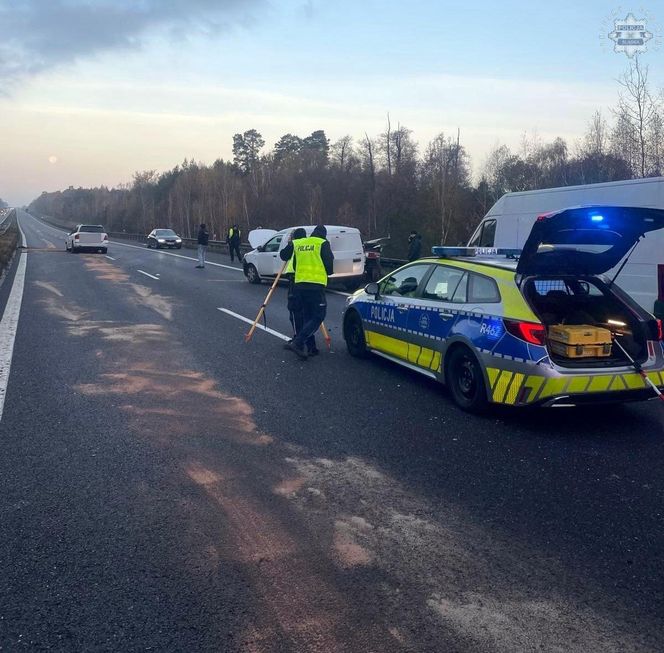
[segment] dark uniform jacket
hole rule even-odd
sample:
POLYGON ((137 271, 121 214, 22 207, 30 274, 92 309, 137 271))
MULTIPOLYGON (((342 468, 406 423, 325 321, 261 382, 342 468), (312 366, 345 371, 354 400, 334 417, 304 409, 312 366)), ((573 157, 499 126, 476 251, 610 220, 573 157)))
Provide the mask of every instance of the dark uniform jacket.
POLYGON ((201 245, 207 246, 208 245, 209 237, 209 233, 206 229, 200 228, 199 229, 197 239, 198 244, 201 245))

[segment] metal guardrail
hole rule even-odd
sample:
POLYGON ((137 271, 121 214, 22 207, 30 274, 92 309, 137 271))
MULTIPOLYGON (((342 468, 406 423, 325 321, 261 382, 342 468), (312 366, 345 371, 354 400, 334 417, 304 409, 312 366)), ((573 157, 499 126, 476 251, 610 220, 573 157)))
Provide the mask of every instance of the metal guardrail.
POLYGON ((0 235, 3 235, 13 224, 16 213, 15 209, 9 209, 4 212, 4 215, 0 215, 0 235))

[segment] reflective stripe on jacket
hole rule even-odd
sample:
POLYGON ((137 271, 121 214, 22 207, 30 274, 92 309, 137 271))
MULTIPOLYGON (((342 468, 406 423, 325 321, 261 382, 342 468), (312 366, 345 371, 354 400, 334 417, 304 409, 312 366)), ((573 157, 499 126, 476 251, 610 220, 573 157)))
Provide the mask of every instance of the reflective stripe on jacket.
POLYGON ((327 286, 328 276, 321 255, 322 244, 326 242, 325 238, 309 237, 293 241, 295 264, 295 283, 312 283, 327 286))

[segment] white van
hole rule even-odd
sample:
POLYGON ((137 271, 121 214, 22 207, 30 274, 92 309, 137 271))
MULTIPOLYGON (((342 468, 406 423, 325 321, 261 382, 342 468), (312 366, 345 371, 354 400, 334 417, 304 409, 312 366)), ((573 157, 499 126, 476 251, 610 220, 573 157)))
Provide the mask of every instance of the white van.
MULTIPOLYGON (((538 215, 571 207, 593 205, 633 206, 664 209, 664 177, 650 178, 511 193, 505 194, 495 203, 481 222, 468 242, 468 246, 521 249, 525 242, 538 215)), ((664 231, 656 231, 650 233, 638 244, 620 273, 617 282, 626 292, 648 311, 664 319, 664 231)), ((621 266, 617 266, 606 275, 612 277, 621 266)))
MULTIPOLYGON (((264 279, 274 278, 282 268, 284 264, 280 257, 280 251, 288 244, 289 234, 298 227, 289 227, 278 232, 265 229, 255 230, 249 233, 249 242, 254 249, 246 254, 243 261, 244 273, 250 283, 260 283, 264 279)), ((341 282, 348 287, 356 287, 361 283, 364 274, 365 258, 360 231, 356 228, 340 226, 326 226, 327 235, 334 257, 334 273, 328 278, 341 282)), ((315 227, 310 225, 303 227, 309 237, 315 227)))

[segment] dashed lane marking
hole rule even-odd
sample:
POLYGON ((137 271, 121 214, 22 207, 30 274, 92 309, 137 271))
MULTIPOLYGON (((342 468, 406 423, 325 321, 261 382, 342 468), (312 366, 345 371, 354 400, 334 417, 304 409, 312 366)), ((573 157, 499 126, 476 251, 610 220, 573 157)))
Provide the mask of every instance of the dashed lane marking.
MULTIPOLYGON (((24 251, 19 256, 19 261, 8 300, 0 324, 0 421, 2 418, 10 371, 23 294, 28 253, 24 251)), ((16 220, 21 234, 21 241, 24 248, 26 243, 25 234, 16 220)))
POLYGON ((109 259, 110 260, 115 261, 116 259, 110 256, 106 255, 105 254, 105 258, 109 259))
MULTIPOLYGON (((197 262, 199 260, 194 257, 190 257, 160 250, 154 251, 146 248, 113 241, 112 246, 120 246, 138 249, 142 251, 149 251, 154 254, 158 253, 164 255, 171 256, 183 259, 197 262)), ((206 260, 206 265, 224 268, 244 273, 243 269, 228 265, 212 262, 206 260)))
MULTIPOLYGON (((267 327, 257 323, 256 328, 266 332, 278 338, 287 342, 292 339, 284 334, 267 327)), ((253 324, 253 320, 252 320, 225 308, 218 307, 217 310, 231 316, 248 324, 253 324)))
POLYGON ((142 274, 155 280, 160 280, 158 276, 155 276, 142 270, 138 269, 136 271, 142 274))

